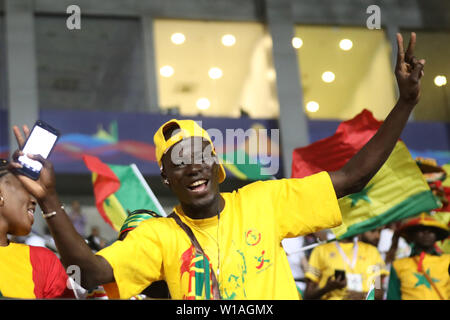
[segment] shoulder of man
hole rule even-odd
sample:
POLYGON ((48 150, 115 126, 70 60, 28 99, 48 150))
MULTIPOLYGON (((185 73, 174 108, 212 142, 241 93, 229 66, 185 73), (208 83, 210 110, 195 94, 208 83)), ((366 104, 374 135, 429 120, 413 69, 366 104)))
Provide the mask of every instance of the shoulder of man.
POLYGON ((172 226, 175 221, 169 216, 174 212, 172 212, 167 216, 166 217, 160 216, 151 218, 141 222, 136 228, 136 229, 141 228, 153 228, 161 226, 172 226))
POLYGON ((327 243, 321 244, 313 248, 313 252, 315 252, 315 254, 323 254, 328 253, 334 250, 336 247, 334 242, 331 242, 327 243))
POLYGON ((392 262, 392 266, 397 272, 397 273, 403 269, 409 269, 411 265, 411 263, 415 263, 414 262, 412 257, 405 257, 403 258, 397 259, 392 262))

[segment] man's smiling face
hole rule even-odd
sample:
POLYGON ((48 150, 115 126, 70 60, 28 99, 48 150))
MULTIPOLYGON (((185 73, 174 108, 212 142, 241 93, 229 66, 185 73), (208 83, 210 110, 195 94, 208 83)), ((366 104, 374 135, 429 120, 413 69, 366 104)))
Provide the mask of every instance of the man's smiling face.
POLYGON ((212 205, 219 195, 219 165, 217 162, 217 158, 212 152, 212 148, 210 143, 201 137, 191 137, 182 140, 173 146, 166 152, 162 158, 162 165, 163 167, 162 176, 167 179, 169 187, 177 197, 181 204, 193 208, 205 208, 212 205))

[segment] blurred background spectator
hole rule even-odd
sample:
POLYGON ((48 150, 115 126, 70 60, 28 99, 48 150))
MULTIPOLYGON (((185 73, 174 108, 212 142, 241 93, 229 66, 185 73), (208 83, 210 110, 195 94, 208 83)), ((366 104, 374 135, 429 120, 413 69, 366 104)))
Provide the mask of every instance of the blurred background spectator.
POLYGON ((84 216, 82 212, 81 206, 79 201, 75 200, 73 201, 72 201, 70 209, 66 211, 68 214, 75 228, 79 234, 83 237, 85 237, 86 218, 84 216))

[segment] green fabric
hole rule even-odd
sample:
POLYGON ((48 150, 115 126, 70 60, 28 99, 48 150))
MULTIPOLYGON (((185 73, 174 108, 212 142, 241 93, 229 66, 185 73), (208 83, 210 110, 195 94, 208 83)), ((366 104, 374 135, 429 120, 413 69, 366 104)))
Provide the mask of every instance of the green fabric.
POLYGON ((124 209, 130 212, 139 209, 146 209, 151 210, 157 213, 161 216, 165 216, 157 207, 153 201, 147 194, 141 182, 136 175, 131 167, 132 166, 114 165, 108 165, 116 175, 120 181, 121 185, 119 190, 114 193, 114 194, 124 209))
POLYGON ((366 298, 366 300, 375 300, 375 289, 376 288, 372 287, 368 294, 366 298))
POLYGON ((297 289, 298 292, 302 300, 303 298, 304 300, 304 296, 302 290, 298 287, 300 286, 296 285, 297 289))
POLYGON ((403 142, 399 141, 385 163, 369 182, 365 188, 360 192, 343 197, 338 200, 342 215, 342 224, 332 229, 337 238, 347 238, 408 217, 416 215, 422 212, 435 209, 440 206, 436 198, 431 191, 422 173, 403 142))
POLYGON ((239 173, 238 178, 245 180, 263 180, 272 179, 272 175, 263 175, 263 169, 264 167, 258 160, 251 157, 243 150, 239 149, 239 150, 221 155, 221 160, 225 167, 233 174, 239 173))
POLYGON ((435 198, 430 190, 412 196, 391 208, 382 214, 352 225, 348 228, 345 234, 338 237, 342 239, 354 236, 387 224, 410 217, 412 212, 416 212, 427 211, 437 206, 435 198))
POLYGON ((402 300, 401 293, 401 284, 400 280, 397 275, 394 267, 392 265, 390 273, 387 295, 387 300, 402 300))

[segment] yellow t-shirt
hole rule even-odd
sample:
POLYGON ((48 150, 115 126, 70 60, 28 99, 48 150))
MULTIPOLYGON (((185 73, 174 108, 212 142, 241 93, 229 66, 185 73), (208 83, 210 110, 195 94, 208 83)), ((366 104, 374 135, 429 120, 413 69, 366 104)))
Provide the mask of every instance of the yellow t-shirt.
POLYGON ((155 280, 166 280, 173 299, 211 299, 211 279, 203 271, 212 268, 215 272, 223 299, 299 299, 299 295, 292 275, 286 255, 281 245, 281 240, 286 237, 293 237, 340 225, 342 220, 340 211, 330 177, 325 171, 315 175, 301 179, 286 179, 255 182, 231 193, 222 193, 226 205, 219 217, 197 220, 186 217, 179 206, 174 209, 184 222, 191 228, 205 252, 207 259, 196 256, 188 236, 171 218, 154 218, 143 222, 134 230, 130 232, 124 241, 118 241, 97 253, 105 258, 112 267, 121 298, 128 298, 139 293, 155 280))
MULTIPOLYGON (((310 256, 308 270, 305 277, 318 284, 320 289, 324 287, 329 277, 334 276, 336 270, 345 270, 347 277, 347 287, 349 284, 348 274, 354 274, 361 275, 362 285, 362 292, 368 292, 371 284, 376 281, 376 277, 389 274, 386 268, 383 260, 376 247, 358 240, 358 247, 355 264, 353 269, 345 262, 338 249, 335 242, 324 244, 314 248, 310 256)), ((347 288, 334 290, 322 296, 321 299, 328 300, 343 300, 347 294, 347 288)), ((353 259, 353 254, 354 242, 348 243, 338 242, 350 263, 353 259)))
MULTIPOLYGON (((422 273, 418 271, 418 267, 412 256, 394 261, 393 263, 393 267, 400 282, 401 300, 439 300, 440 298, 433 287, 422 273)), ((450 297, 450 278, 449 274, 450 254, 446 254, 439 256, 426 254, 423 261, 423 269, 437 288, 444 299, 449 301, 450 297)), ((415 259, 419 260, 418 255, 415 259)))

